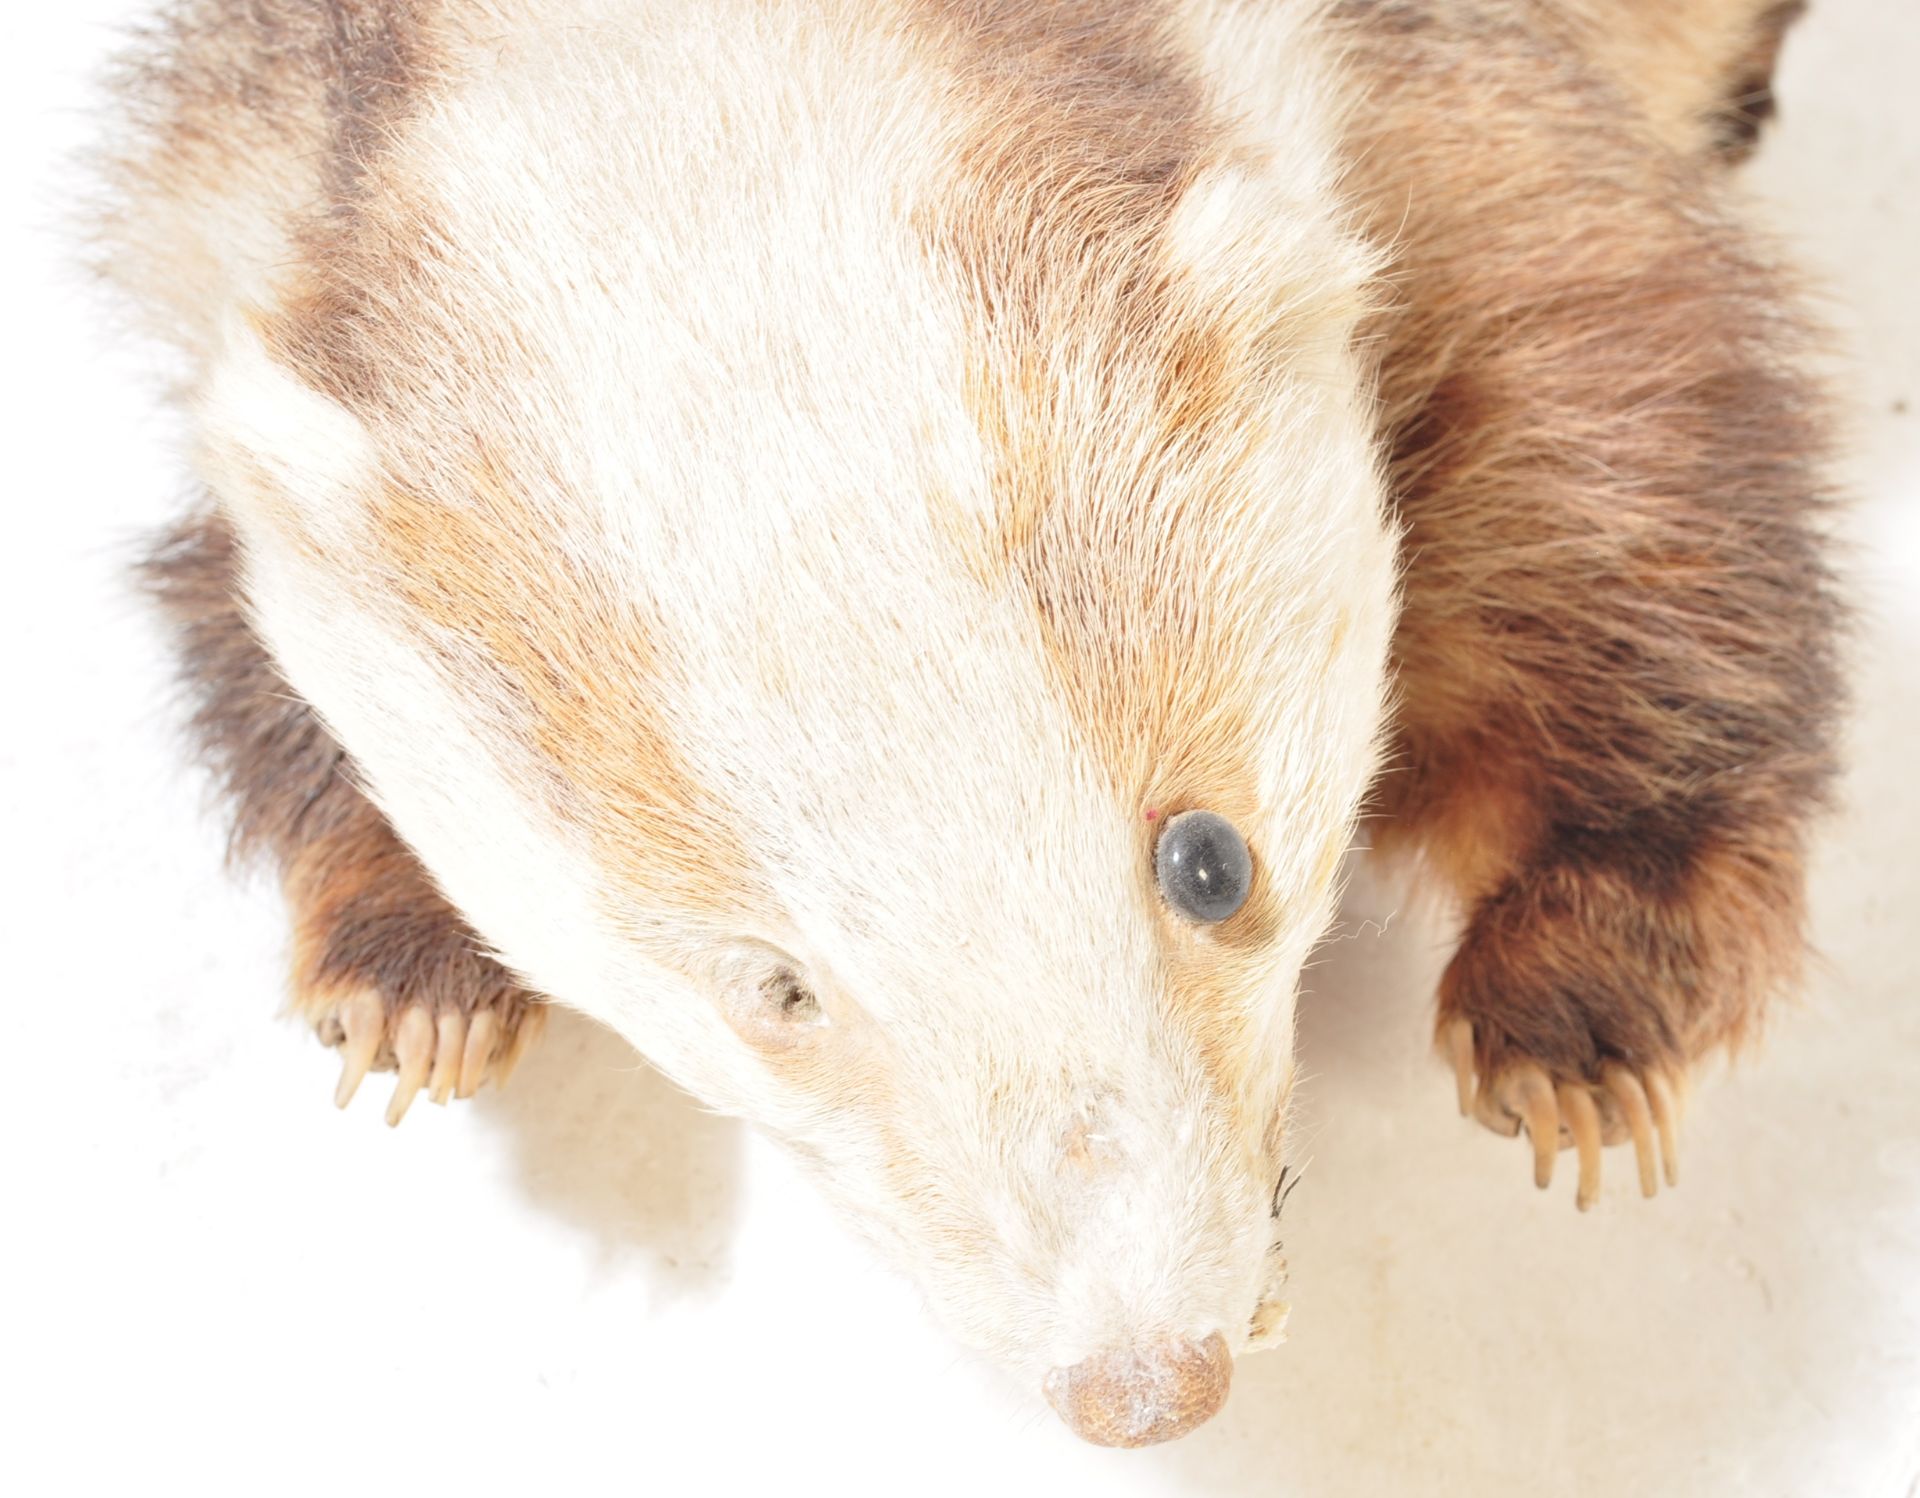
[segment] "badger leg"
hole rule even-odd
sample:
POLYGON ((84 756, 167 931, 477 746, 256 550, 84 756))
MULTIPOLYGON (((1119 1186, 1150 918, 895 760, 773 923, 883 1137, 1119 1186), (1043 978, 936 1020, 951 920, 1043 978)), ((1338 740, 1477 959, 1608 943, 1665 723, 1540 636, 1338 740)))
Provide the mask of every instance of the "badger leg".
MULTIPOLYGON (((1550 1183, 1554 1150, 1572 1143, 1580 1149, 1579 1206, 1590 1205, 1598 1191, 1601 1144, 1634 1140, 1644 1194, 1655 1192, 1655 1141, 1669 1185, 1676 1181, 1675 1133, 1690 1071, 1704 1057, 1749 1035, 1770 999, 1796 982, 1803 958, 1805 824, 1823 792, 1828 687, 1796 682, 1806 717, 1757 709, 1763 683, 1741 701, 1710 668, 1689 700, 1674 669, 1719 634, 1700 615, 1684 623, 1673 655, 1612 651, 1621 639, 1594 638, 1592 657, 1581 661, 1570 647, 1586 622, 1575 614, 1532 621, 1560 633, 1567 660, 1552 675, 1507 677, 1508 700, 1483 699, 1481 724, 1445 735, 1415 717, 1446 684, 1414 669, 1404 675, 1410 720, 1401 740, 1407 783, 1388 793, 1392 821, 1377 837, 1378 846, 1413 845, 1459 896, 1466 913, 1463 936, 1440 984, 1438 1040, 1456 1073, 1461 1109, 1502 1134, 1528 1131, 1539 1186, 1550 1183)), ((1515 666, 1498 634, 1453 662, 1469 678, 1515 666)), ((1825 654, 1824 626, 1782 599, 1811 633, 1796 639, 1790 624, 1767 652, 1825 654)), ((1677 615, 1682 602, 1646 600, 1677 615)), ((1760 651, 1743 669, 1765 670, 1760 651)), ((1692 606, 1724 602, 1710 593, 1692 606)))
MULTIPOLYGON (((1753 752, 1750 723, 1719 743, 1694 739, 1680 703, 1673 700, 1673 764, 1643 763, 1637 789, 1627 762, 1584 767, 1570 753, 1589 726, 1568 721, 1599 706, 1644 708, 1642 665, 1609 681, 1598 661, 1556 685, 1540 681, 1522 719, 1506 716, 1504 729, 1463 734, 1478 761, 1473 771, 1431 774, 1458 750, 1436 745, 1423 726, 1409 725, 1402 750, 1411 767, 1379 846, 1413 845, 1462 899, 1465 930, 1440 986, 1437 1042, 1455 1072, 1461 1111, 1502 1134, 1528 1133, 1537 1185, 1550 1184, 1555 1150, 1572 1144, 1581 1153, 1577 1204, 1586 1208, 1598 1194, 1602 1145, 1633 1140, 1643 1194, 1677 1181, 1677 1129, 1694 1065, 1751 1032, 1769 1000, 1796 980, 1802 960, 1804 821, 1818 803, 1821 716, 1780 728, 1786 743, 1774 763, 1753 752), (1505 792, 1489 787, 1486 774, 1497 763, 1512 777, 1505 792), (1724 747, 1727 761, 1714 768, 1700 762, 1724 747)), ((1621 720, 1615 730, 1622 753, 1654 754, 1653 723, 1621 720)), ((1420 682, 1408 678, 1409 699, 1424 700, 1420 682)), ((1710 717, 1727 706, 1709 697, 1710 717)))
POLYGON ((486 1079, 501 1084, 543 1027, 546 1006, 491 958, 379 812, 354 784, 351 763, 310 707, 285 682, 246 619, 237 596, 235 544, 229 528, 216 516, 203 514, 169 534, 144 566, 145 577, 175 630, 185 680, 194 698, 193 730, 233 804, 232 849, 240 856, 265 855, 278 865, 293 917, 292 1009, 344 1055, 335 1101, 344 1108, 370 1069, 399 1071, 387 1121, 397 1123, 423 1088, 437 1102, 471 1095, 486 1079))
POLYGON ((1355 126, 1354 173, 1382 239, 1398 247, 1400 303, 1380 321, 1383 401, 1407 561, 1396 651, 1401 707, 1373 843, 1415 854, 1459 898, 1465 929, 1440 987, 1438 1040, 1459 1076, 1463 1109, 1504 1134, 1528 1130, 1543 1185, 1560 1145, 1580 1148, 1582 1205, 1597 1191, 1602 1143, 1635 1141, 1644 1191, 1672 1174, 1675 1131, 1687 1078, 1700 1061, 1751 1033, 1771 997, 1795 985, 1803 957, 1804 849, 1832 772, 1837 614, 1820 531, 1826 422, 1795 312, 1776 274, 1719 202, 1716 173, 1640 129, 1589 55, 1537 30, 1488 26, 1376 38, 1368 108, 1355 126))
POLYGON ((422 1089, 437 1103, 471 1096, 485 1080, 501 1085, 544 1026, 546 1007, 491 958, 378 813, 355 791, 361 808, 349 824, 302 847, 285 868, 284 881, 294 919, 293 1008, 312 1022, 322 1042, 342 1049, 343 1065, 334 1100, 345 1108, 369 1070, 398 1070, 398 1080, 387 1111, 388 1123, 397 1124, 422 1089))

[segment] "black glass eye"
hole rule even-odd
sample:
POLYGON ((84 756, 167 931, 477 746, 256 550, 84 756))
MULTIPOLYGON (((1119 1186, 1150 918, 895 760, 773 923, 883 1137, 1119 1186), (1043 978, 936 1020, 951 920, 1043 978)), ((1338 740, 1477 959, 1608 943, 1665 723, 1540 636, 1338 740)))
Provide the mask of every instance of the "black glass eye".
POLYGON ((1170 818, 1160 835, 1155 851, 1155 871, 1162 894, 1176 911, 1194 922, 1211 923, 1225 920, 1239 910, 1249 894, 1253 865, 1246 842, 1228 820, 1211 811, 1191 810, 1170 818))

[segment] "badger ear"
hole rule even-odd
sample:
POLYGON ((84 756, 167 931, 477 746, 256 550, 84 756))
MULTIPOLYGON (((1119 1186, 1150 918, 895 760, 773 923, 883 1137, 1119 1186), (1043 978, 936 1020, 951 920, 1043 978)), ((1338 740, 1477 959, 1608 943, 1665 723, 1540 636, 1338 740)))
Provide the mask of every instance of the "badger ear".
POLYGON ((364 424, 341 404, 311 387, 273 355, 263 331, 266 320, 253 312, 237 309, 224 318, 209 373, 196 403, 200 468, 221 505, 245 531, 261 527, 317 538, 352 527, 374 485, 380 467, 376 447, 364 424))

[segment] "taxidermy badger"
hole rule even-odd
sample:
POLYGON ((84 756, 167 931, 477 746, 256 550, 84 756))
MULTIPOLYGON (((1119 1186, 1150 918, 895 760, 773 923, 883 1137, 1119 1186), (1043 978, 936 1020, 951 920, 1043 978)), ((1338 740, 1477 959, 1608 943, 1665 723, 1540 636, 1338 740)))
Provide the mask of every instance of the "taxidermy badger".
POLYGON ((1088 1439, 1138 1445, 1188 1431, 1225 1399, 1233 1354, 1280 1334, 1275 1239, 1298 970, 1325 929, 1357 825, 1459 901, 1463 934, 1440 991, 1438 1033, 1466 1110, 1504 1135, 1525 1129, 1542 1186, 1562 1144, 1577 1150, 1579 1204, 1594 1200, 1604 1144, 1631 1141, 1642 1191, 1673 1177, 1676 1109, 1690 1067, 1745 1034, 1800 965, 1805 835, 1832 773, 1835 609, 1818 533, 1824 423, 1780 276, 1729 212, 1724 168, 1752 142, 1788 5, 1737 0, 178 0, 123 66, 106 268, 177 350, 206 503, 151 560, 243 847, 277 863, 294 916, 294 1005, 343 1056, 342 1105, 371 1068, 398 1070, 389 1116, 503 1079, 555 1001, 605 1021, 696 1094, 781 1138, 967 1339, 1037 1386, 1088 1439))

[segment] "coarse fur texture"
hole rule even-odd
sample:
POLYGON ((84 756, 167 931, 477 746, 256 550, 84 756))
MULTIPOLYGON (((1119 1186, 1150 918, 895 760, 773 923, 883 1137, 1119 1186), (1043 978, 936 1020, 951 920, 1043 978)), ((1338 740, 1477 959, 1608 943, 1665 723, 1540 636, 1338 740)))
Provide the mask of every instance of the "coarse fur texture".
POLYGON ((1772 996, 1795 985, 1803 955, 1805 831, 1830 782, 1838 692, 1833 643, 1838 611, 1816 524, 1824 502, 1825 410, 1805 371, 1809 342, 1778 270, 1730 212, 1711 93, 1693 97, 1691 133, 1634 111, 1633 75, 1519 3, 1449 4, 1455 29, 1412 52, 1383 41, 1363 0, 1341 7, 1373 90, 1354 140, 1369 162, 1362 202, 1404 245, 1398 302, 1380 323, 1383 409, 1410 558, 1395 652, 1401 691, 1394 770, 1380 781, 1377 848, 1419 847, 1469 912, 1461 946, 1441 986, 1441 1023, 1472 1023, 1482 1116, 1495 1123, 1514 1114, 1485 1084, 1525 1061, 1555 1084, 1598 1083, 1609 1062, 1675 1079, 1716 1046, 1740 1042, 1772 996), (1445 173, 1445 195, 1420 190, 1445 173))
POLYGON ((1647 1101, 1751 1022, 1796 970, 1805 828, 1830 775, 1835 612, 1816 534, 1822 425, 1783 285, 1723 201, 1789 8, 1740 0, 1362 0, 764 5, 741 0, 176 0, 127 62, 103 259, 155 331, 181 351, 209 503, 151 563, 199 697, 198 732, 237 804, 236 845, 279 864, 295 915, 295 1005, 348 1050, 343 1095, 375 1064, 443 1098, 511 1065, 551 995, 612 1025, 696 1094, 769 1128, 906 1268, 957 1332, 1030 1379, 1056 1369, 1063 1413, 1093 1439, 1179 1435, 1224 1399, 1226 1355, 1279 1335, 1277 1218, 1297 972, 1332 915, 1341 863, 1377 765, 1372 838, 1418 854, 1466 912, 1440 1015, 1487 1123, 1581 1144, 1584 1202, 1602 1130, 1647 1152, 1647 1101), (1181 921, 1155 893, 1154 832, 1191 806, 1227 815, 1254 850, 1251 898, 1217 927, 1181 921))
MULTIPOLYGON (((417 1005, 464 1036, 478 1012, 494 1015, 502 1062, 533 1029, 524 1022, 534 1000, 493 960, 355 782, 352 763, 313 711, 285 681, 250 626, 241 607, 233 533, 216 513, 190 516, 145 562, 146 579, 174 629, 186 677, 197 688, 192 730, 234 807, 231 849, 236 859, 269 858, 280 868, 295 927, 292 990, 295 1010, 311 1020, 331 1044, 345 1042, 344 1017, 359 994, 378 993, 395 1018, 417 1005)), ((366 1060, 374 1066, 398 1066, 384 1023, 366 1060)))

